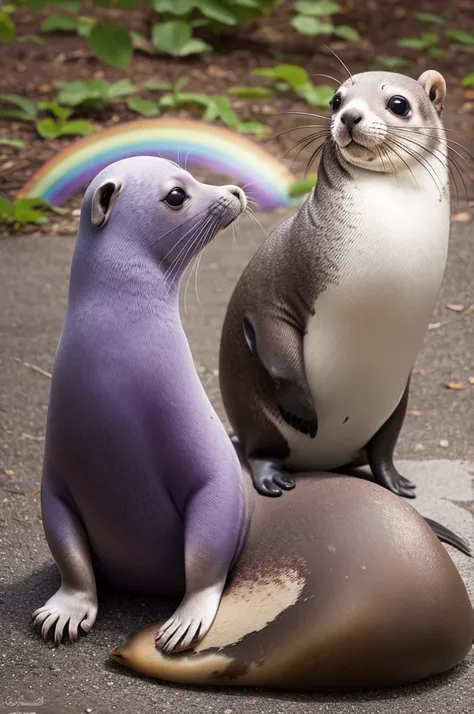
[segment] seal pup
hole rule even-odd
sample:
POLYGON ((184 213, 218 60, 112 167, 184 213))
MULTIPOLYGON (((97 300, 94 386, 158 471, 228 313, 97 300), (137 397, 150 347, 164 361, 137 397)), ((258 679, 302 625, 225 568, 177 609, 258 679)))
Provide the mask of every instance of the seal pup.
POLYGON ((220 350, 220 386, 227 415, 250 463, 254 485, 262 495, 277 496, 296 485, 289 471, 334 470, 369 462, 375 481, 397 494, 414 498, 414 486, 394 467, 393 454, 406 411, 411 370, 422 345, 443 278, 447 257, 450 221, 447 145, 441 117, 446 91, 445 79, 437 72, 429 69, 416 80, 392 72, 367 72, 351 77, 338 88, 331 101, 332 115, 320 162, 317 185, 298 212, 280 225, 263 243, 242 275, 232 295, 224 321, 220 350))
POLYGON ((100 173, 87 189, 82 206, 79 231, 72 262, 67 310, 53 369, 41 492, 42 514, 46 538, 61 575, 61 587, 33 616, 35 625, 45 639, 51 632, 58 645, 67 629, 71 641, 77 640, 79 628, 88 633, 97 617, 96 578, 118 589, 163 594, 184 594, 182 602, 157 635, 157 646, 168 652, 205 635, 214 619, 228 572, 243 533, 245 503, 239 461, 195 371, 192 356, 179 317, 179 278, 193 256, 212 238, 241 214, 247 204, 244 192, 236 186, 215 187, 197 182, 189 173, 167 160, 145 156, 116 162, 100 173))
POLYGON ((253 487, 239 446, 247 501, 246 536, 242 550, 230 576, 215 620, 206 637, 189 651, 166 656, 155 648, 155 633, 161 623, 151 624, 137 631, 109 653, 115 661, 145 675, 182 684, 225 686, 250 686, 301 691, 340 691, 403 685, 449 670, 468 655, 474 635, 473 615, 466 589, 449 555, 411 505, 376 484, 341 475, 309 473, 296 476, 297 488, 283 499, 262 498, 253 487), (274 542, 276 534, 282 534, 277 550, 274 542))

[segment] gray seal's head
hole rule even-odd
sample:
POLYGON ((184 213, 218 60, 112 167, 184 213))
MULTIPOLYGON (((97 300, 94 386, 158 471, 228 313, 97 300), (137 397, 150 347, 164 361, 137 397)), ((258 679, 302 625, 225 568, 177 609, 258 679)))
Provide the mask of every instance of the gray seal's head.
POLYGON ((416 80, 401 74, 386 72, 366 72, 355 75, 344 82, 335 93, 331 101, 332 114, 330 134, 342 157, 349 165, 378 172, 395 173, 420 163, 420 156, 431 155, 431 159, 437 163, 433 155, 441 151, 437 161, 444 160, 446 150, 441 115, 446 94, 446 83, 441 74, 433 70, 427 70, 416 80))
POLYGON ((173 283, 177 285, 180 277, 189 263, 217 233, 235 220, 246 207, 246 194, 237 186, 213 186, 199 182, 188 172, 169 160, 146 156, 123 159, 112 164, 97 175, 86 191, 81 210, 80 224, 71 276, 71 286, 89 284, 94 275, 107 273, 107 282, 112 281, 114 274, 129 274, 134 271, 143 275, 151 269, 155 275, 157 266, 166 279, 166 271, 173 267, 173 283))

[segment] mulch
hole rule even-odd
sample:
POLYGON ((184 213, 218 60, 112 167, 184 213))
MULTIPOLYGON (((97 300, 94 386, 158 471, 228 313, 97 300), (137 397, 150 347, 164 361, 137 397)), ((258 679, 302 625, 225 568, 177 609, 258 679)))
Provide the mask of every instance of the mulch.
MULTIPOLYGON (((231 86, 262 86, 262 79, 250 76, 256 67, 273 66, 280 62, 299 64, 305 67, 315 84, 329 82, 315 75, 322 72, 344 79, 344 69, 323 45, 324 39, 300 36, 289 24, 292 2, 286 2, 264 22, 213 39, 215 53, 179 59, 136 53, 126 73, 101 63, 89 50, 85 40, 72 34, 58 33, 46 35, 44 45, 21 42, 0 45, 0 93, 16 93, 36 100, 53 98, 55 80, 104 79, 111 82, 127 76, 140 89, 147 80, 173 81, 184 74, 190 79, 185 91, 224 95, 231 86)), ((448 99, 445 111, 445 125, 469 137, 473 137, 474 91, 461 89, 460 79, 474 69, 474 45, 449 45, 444 56, 435 60, 421 52, 398 47, 397 40, 402 37, 417 37, 434 29, 415 17, 413 3, 390 0, 354 0, 352 9, 342 16, 342 23, 357 27, 363 39, 357 43, 330 41, 330 46, 354 72, 384 68, 376 59, 379 55, 404 56, 412 62, 403 72, 416 77, 431 66, 444 73, 448 86, 448 99)), ((10 199, 42 164, 71 142, 71 137, 51 141, 39 139, 33 125, 24 122, 0 120, 0 137, 23 139, 26 145, 20 151, 0 146, 0 193, 10 199)), ((234 98, 233 106, 241 121, 256 120, 268 126, 268 135, 261 140, 273 155, 278 156, 298 175, 303 175, 309 153, 305 153, 292 166, 292 155, 284 157, 301 134, 288 133, 275 137, 282 129, 307 122, 296 117, 281 116, 281 112, 298 111, 321 112, 292 96, 276 95, 270 99, 246 100, 234 98)), ((81 110, 76 115, 94 122, 99 128, 139 118, 120 100, 110 108, 95 112, 81 110)), ((89 14, 106 16, 144 34, 149 34, 150 18, 142 7, 132 11, 95 10, 89 14)), ((471 0, 454 0, 450 4, 453 16, 446 27, 459 30, 474 28, 474 12, 471 0)), ((47 225, 27 227, 22 231, 34 234, 76 232, 77 216, 52 216, 47 225)), ((29 13, 25 10, 16 14, 18 35, 38 35, 45 15, 29 13)), ((447 8, 445 0, 417 3, 416 10, 442 14, 447 8)), ((77 210, 81 199, 80 193, 68 200, 65 206, 77 210)), ((191 113, 185 110, 169 112, 168 116, 189 117, 191 113)), ((472 183, 466 181, 472 199, 472 183)))

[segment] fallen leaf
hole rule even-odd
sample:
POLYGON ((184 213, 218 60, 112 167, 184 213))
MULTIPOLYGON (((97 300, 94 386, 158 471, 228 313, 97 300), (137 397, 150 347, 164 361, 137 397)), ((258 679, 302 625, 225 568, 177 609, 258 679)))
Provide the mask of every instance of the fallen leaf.
POLYGON ((416 409, 409 409, 408 411, 407 409, 407 414, 413 416, 419 416, 423 413, 420 410, 416 409))
POLYGON ((464 90, 464 98, 468 100, 473 100, 474 98, 474 89, 469 88, 464 90))
POLYGON ((469 380, 469 384, 474 385, 474 376, 470 376, 472 377, 469 377, 468 382, 469 380))
POLYGON ((407 9, 401 6, 398 6, 394 8, 393 13, 394 18, 399 19, 403 19, 406 17, 407 13, 407 9))
POLYGON ((465 306, 461 304, 453 303, 448 303, 450 304, 446 304, 446 309, 456 312, 461 312, 465 310, 465 306))
POLYGON ((454 390, 460 390, 464 388, 464 382, 450 382, 444 386, 446 386, 446 388, 454 390))
POLYGON ((37 496, 40 492, 40 487, 38 487, 29 495, 32 497, 33 497, 37 496))
POLYGON ((471 214, 468 212, 462 212, 452 215, 451 220, 451 222, 460 222, 465 223, 470 221, 471 219, 471 214))

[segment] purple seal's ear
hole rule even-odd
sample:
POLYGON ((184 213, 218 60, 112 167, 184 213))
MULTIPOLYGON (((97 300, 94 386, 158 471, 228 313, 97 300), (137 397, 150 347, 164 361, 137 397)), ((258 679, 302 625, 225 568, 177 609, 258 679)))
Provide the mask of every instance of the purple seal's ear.
POLYGON ((91 212, 91 221, 93 226, 98 229, 103 227, 110 217, 115 200, 121 190, 121 182, 117 180, 109 179, 99 186, 95 191, 92 199, 91 212))

